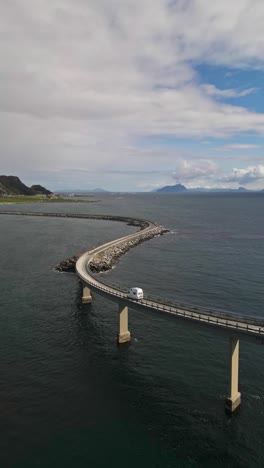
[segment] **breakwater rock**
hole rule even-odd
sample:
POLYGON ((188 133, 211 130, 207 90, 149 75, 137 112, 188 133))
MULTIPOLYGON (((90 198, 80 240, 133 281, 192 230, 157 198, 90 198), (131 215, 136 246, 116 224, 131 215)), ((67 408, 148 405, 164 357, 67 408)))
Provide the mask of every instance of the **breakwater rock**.
POLYGON ((123 216, 107 215, 86 214, 72 213, 45 212, 33 212, 11 211, 5 210, 0 212, 0 215, 10 215, 23 216, 46 217, 65 218, 82 219, 101 220, 105 220, 123 222, 130 226, 139 227, 141 231, 149 226, 150 222, 145 220, 128 217, 123 216))
POLYGON ((79 256, 71 256, 73 257, 69 257, 55 266, 55 270, 62 272, 71 272, 75 273, 75 266, 79 256))
MULTIPOLYGON (((94 256, 94 257, 89 264, 89 268, 93 273, 97 273, 104 272, 109 270, 117 263, 118 259, 132 248, 137 246, 144 242, 153 238, 157 236, 163 235, 170 231, 160 226, 158 226, 150 232, 142 233, 139 230, 139 235, 135 238, 121 243, 107 249, 101 253, 94 256)), ((69 257, 58 264, 54 269, 60 272, 75 272, 75 266, 78 259, 79 255, 69 257)))
POLYGON ((107 271, 111 269, 116 263, 121 256, 127 252, 132 248, 137 246, 142 243, 157 236, 160 236, 170 231, 160 226, 155 226, 157 227, 149 232, 139 232, 138 237, 122 242, 110 247, 102 252, 94 256, 92 260, 89 263, 89 269, 94 273, 98 273, 107 271))

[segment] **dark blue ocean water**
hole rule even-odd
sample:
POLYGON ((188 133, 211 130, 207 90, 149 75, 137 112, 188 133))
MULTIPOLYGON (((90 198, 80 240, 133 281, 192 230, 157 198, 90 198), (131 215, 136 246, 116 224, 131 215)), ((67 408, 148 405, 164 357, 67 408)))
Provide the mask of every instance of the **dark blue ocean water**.
MULTIPOLYGON (((122 464, 127 467, 264 467, 264 365, 264 347, 244 340, 240 341, 240 390, 242 394, 241 410, 230 418, 224 413, 224 399, 228 391, 228 337, 222 333, 154 314, 147 315, 131 310, 129 314, 129 326, 132 337, 131 346, 117 347, 115 341, 118 328, 118 315, 114 304, 95 295, 92 306, 81 306, 81 288, 74 274, 58 274, 52 268, 66 257, 133 231, 132 227, 117 222, 6 216, 0 216, 1 256, 0 282, 1 286, 0 317, 0 408, 1 414, 0 467, 110 467, 122 464)), ((108 281, 118 282, 128 287, 138 285, 150 293, 188 303, 225 309, 263 317, 264 295, 263 281, 264 259, 264 194, 212 194, 190 195, 131 194, 127 195, 104 195, 99 203, 12 205, 1 205, 0 210, 42 211, 116 214, 147 218, 158 222, 172 230, 168 235, 154 239, 130 251, 106 277, 108 281)))

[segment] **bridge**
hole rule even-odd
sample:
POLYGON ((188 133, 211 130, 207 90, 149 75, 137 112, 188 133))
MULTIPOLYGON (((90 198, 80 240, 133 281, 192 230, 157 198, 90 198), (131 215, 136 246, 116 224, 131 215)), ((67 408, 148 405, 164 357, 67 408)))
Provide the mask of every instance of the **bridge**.
POLYGON ((119 314, 119 331, 117 340, 119 344, 130 342, 130 332, 128 328, 128 307, 135 308, 142 311, 155 311, 171 315, 176 319, 180 319, 195 323, 200 326, 212 327, 216 327, 226 332, 230 338, 230 393, 226 399, 225 406, 227 410, 232 413, 241 405, 241 395, 238 389, 239 355, 239 338, 246 335, 257 342, 264 343, 264 319, 250 316, 234 314, 229 312, 215 311, 204 308, 199 308, 181 305, 176 303, 144 294, 144 299, 137 301, 127 297, 127 291, 117 285, 108 284, 99 276, 94 274, 91 270, 91 265, 97 257, 101 258, 104 254, 115 247, 137 239, 145 233, 155 231, 156 225, 147 221, 147 226, 144 230, 115 240, 102 245, 86 252, 79 258, 76 264, 76 271, 83 284, 83 292, 82 303, 92 303, 92 297, 91 290, 117 303, 119 314))
POLYGON ((100 271, 100 264, 105 255, 118 257, 130 248, 163 232, 155 223, 147 221, 118 216, 77 214, 9 211, 2 211, 0 215, 35 216, 41 216, 65 218, 102 219, 126 222, 136 226, 140 226, 141 230, 87 251, 81 255, 76 263, 76 272, 83 285, 83 291, 82 302, 88 304, 92 302, 92 292, 95 292, 117 303, 119 314, 119 331, 117 340, 119 344, 128 343, 130 339, 130 332, 128 328, 128 307, 145 312, 156 312, 169 315, 178 320, 184 320, 188 323, 193 323, 199 326, 216 328, 223 331, 230 339, 230 383, 229 394, 225 402, 226 411, 233 412, 241 405, 241 395, 238 389, 239 359, 239 338, 247 337, 257 343, 264 344, 264 319, 222 311, 212 310, 205 308, 189 306, 148 295, 144 292, 144 299, 136 301, 127 297, 127 291, 117 285, 107 283, 99 275, 94 273, 95 267, 99 265, 98 271, 100 271))

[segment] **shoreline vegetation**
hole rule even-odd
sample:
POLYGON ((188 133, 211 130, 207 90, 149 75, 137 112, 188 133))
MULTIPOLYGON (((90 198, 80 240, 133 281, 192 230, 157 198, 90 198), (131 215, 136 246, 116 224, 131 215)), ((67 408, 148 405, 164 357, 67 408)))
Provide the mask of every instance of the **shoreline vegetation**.
POLYGON ((17 196, 12 196, 0 197, 0 204, 7 204, 30 203, 93 203, 101 201, 99 200, 90 200, 75 198, 72 197, 66 198, 58 196, 54 196, 50 197, 39 195, 19 195, 17 196))
MULTIPOLYGON (((169 230, 161 226, 146 220, 122 216, 107 215, 85 214, 52 213, 37 212, 2 211, 0 215, 10 215, 29 216, 50 217, 80 219, 105 220, 123 222, 130 226, 139 227, 138 236, 132 240, 125 240, 118 245, 112 246, 103 253, 103 255, 99 254, 94 258, 90 265, 90 268, 93 273, 100 273, 110 270, 117 263, 118 259, 132 248, 146 241, 169 232, 169 230), (151 225, 155 228, 148 232, 147 228, 151 225)), ((83 252, 78 255, 71 256, 61 262, 55 266, 55 270, 62 272, 75 272, 75 266, 78 259, 83 253, 83 252)))

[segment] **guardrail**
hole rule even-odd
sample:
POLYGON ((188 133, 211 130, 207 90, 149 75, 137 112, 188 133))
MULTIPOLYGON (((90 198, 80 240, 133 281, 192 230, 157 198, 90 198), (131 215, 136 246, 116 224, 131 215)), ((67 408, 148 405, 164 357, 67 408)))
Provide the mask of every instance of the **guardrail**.
MULTIPOLYGON (((160 305, 161 307, 166 306, 167 308, 171 308, 183 310, 187 312, 204 315, 209 315, 217 319, 223 319, 247 323, 253 325, 264 327, 264 318, 255 316, 254 317, 247 315, 234 313, 223 310, 213 310, 209 308, 201 306, 201 307, 194 306, 192 305, 179 303, 168 299, 144 293, 144 299, 139 302, 144 303, 145 300, 154 304, 160 305)), ((100 279, 94 274, 89 271, 89 274, 97 281, 109 288, 114 289, 122 295, 127 295, 127 290, 122 287, 118 284, 110 282, 108 282, 100 276, 100 279)))
MULTIPOLYGON (((157 310, 197 321, 204 322, 214 325, 244 331, 248 333, 257 334, 264 338, 264 319, 261 317, 254 317, 241 314, 232 313, 222 310, 214 310, 204 307, 198 307, 191 305, 176 303, 165 298, 155 297, 146 293, 143 300, 140 300, 139 304, 148 308, 157 310)), ((28 212, 6 211, 2 211, 1 214, 27 216, 41 216, 67 218, 92 219, 98 220, 100 219, 126 222, 141 228, 138 232, 110 242, 94 249, 90 253, 91 257, 97 253, 101 252, 111 246, 120 244, 121 242, 141 236, 141 233, 153 230, 158 226, 150 221, 128 217, 118 216, 89 214, 67 213, 28 212)), ((88 276, 89 280, 81 278, 93 288, 103 291, 112 296, 122 298, 132 303, 135 301, 127 298, 127 291, 119 285, 112 283, 108 283, 100 277, 100 279, 89 270, 88 276)))
POLYGON ((156 229, 154 223, 150 223, 140 232, 131 234, 120 239, 115 240, 91 250, 79 258, 76 265, 76 269, 81 279, 93 289, 103 292, 110 296, 122 299, 128 303, 136 304, 140 307, 144 307, 150 309, 159 311, 194 321, 229 329, 244 332, 250 335, 258 336, 264 340, 264 319, 261 317, 255 317, 223 311, 218 311, 203 307, 197 307, 192 305, 180 304, 172 301, 165 298, 155 297, 148 294, 144 294, 144 298, 139 301, 135 301, 127 297, 127 289, 125 289, 118 284, 110 283, 90 270, 89 265, 96 254, 101 254, 110 247, 117 245, 127 240, 131 240, 145 232, 156 229))
POLYGON ((229 317, 229 320, 223 316, 206 315, 198 311, 193 311, 179 308, 176 306, 170 306, 157 301, 152 301, 144 299, 137 301, 127 298, 127 294, 124 290, 120 291, 105 285, 91 282, 89 285, 112 296, 121 298, 133 303, 153 309, 195 321, 197 321, 226 328, 245 332, 249 334, 259 335, 264 338, 264 325, 263 320, 260 324, 256 321, 248 323, 243 320, 243 322, 233 315, 229 317))

